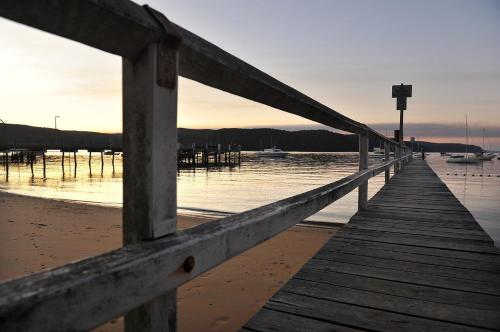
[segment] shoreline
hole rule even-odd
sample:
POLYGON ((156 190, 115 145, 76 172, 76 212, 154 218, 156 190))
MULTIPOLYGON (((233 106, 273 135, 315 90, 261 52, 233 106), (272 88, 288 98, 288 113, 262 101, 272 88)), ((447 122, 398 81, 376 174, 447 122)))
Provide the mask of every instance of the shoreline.
MULTIPOLYGON (((242 212, 233 212, 218 210, 211 210, 200 208, 182 207, 178 207, 177 215, 180 217, 197 218, 211 220, 221 219, 242 212), (189 213, 190 211, 194 213, 189 213)), ((81 200, 77 200, 57 198, 52 198, 42 197, 34 195, 30 195, 17 192, 12 192, 4 189, 0 189, 0 194, 4 193, 9 195, 46 200, 57 201, 70 204, 94 206, 98 207, 122 209, 122 204, 118 204, 81 200)), ((337 228, 343 227, 346 223, 338 222, 330 222, 318 220, 306 220, 297 224, 299 226, 337 228)))
MULTIPOLYGON (((276 291, 312 257, 335 232, 337 228, 305 225, 309 227, 294 226, 286 231, 201 275, 178 288, 178 330, 233 331, 241 327, 276 291), (229 303, 226 299, 230 297, 234 299, 229 303)), ((106 207, 20 195, 0 191, 0 208, 3 212, 0 216, 0 280, 4 281, 24 275, 38 272, 118 248, 122 246, 121 227, 122 209, 115 207, 106 207)), ((185 229, 216 219, 178 215, 178 229, 185 229)), ((95 331, 121 331, 123 327, 123 318, 118 318, 96 329, 95 331)))

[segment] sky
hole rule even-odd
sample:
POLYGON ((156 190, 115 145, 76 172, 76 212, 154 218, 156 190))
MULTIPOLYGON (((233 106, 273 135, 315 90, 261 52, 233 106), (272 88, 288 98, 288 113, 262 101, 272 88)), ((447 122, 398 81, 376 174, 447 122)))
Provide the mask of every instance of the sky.
MULTIPOLYGON (((335 110, 358 121, 369 124, 383 133, 396 129, 399 115, 391 95, 391 86, 402 82, 413 85, 413 96, 408 102, 408 109, 405 113, 405 135, 424 140, 463 142, 465 115, 469 118, 471 143, 481 145, 484 127, 487 135, 487 148, 500 150, 500 0, 425 0, 421 1, 399 0, 374 1, 364 0, 243 1, 227 0, 202 1, 186 0, 156 0, 147 3, 164 13, 169 19, 215 44, 245 61, 335 110)), ((0 119, 7 123, 17 123, 48 127, 54 127, 54 116, 58 116, 58 128, 107 132, 121 132, 121 58, 83 45, 0 18, 0 119)), ((323 128, 308 120, 216 90, 186 79, 180 79, 178 126, 187 128, 262 127, 284 128, 293 130, 323 128)))

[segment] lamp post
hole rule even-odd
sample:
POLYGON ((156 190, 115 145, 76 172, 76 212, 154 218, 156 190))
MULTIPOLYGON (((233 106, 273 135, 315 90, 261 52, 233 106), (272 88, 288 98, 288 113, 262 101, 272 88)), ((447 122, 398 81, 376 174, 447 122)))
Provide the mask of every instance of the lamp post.
POLYGON ((407 98, 412 96, 412 85, 405 85, 402 83, 399 85, 392 85, 392 98, 397 98, 397 107, 396 109, 400 111, 400 121, 399 138, 399 142, 404 145, 403 128, 403 113, 405 109, 406 111, 407 105, 407 98))
POLYGON ((54 121, 56 131, 57 129, 57 118, 61 117, 59 116, 55 116, 54 121))

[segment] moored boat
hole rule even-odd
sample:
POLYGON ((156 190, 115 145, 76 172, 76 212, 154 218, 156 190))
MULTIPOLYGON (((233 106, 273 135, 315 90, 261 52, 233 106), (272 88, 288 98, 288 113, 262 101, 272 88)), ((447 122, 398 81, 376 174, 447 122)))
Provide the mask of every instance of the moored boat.
POLYGON ((479 159, 474 156, 470 155, 452 155, 451 157, 447 159, 447 162, 450 163, 479 163, 480 161, 479 159))
POLYGON ((258 157, 271 157, 280 158, 287 157, 289 153, 277 148, 274 145, 274 147, 269 149, 265 149, 262 151, 255 152, 258 157))
POLYGON ((484 151, 483 152, 475 154, 475 155, 478 160, 487 161, 494 159, 496 155, 492 153, 484 151))
POLYGON ((465 151, 465 155, 453 155, 449 158, 447 160, 448 163, 462 163, 466 164, 473 163, 479 163, 480 161, 476 156, 470 155, 469 156, 468 149, 468 130, 467 115, 466 117, 466 121, 465 125, 466 137, 465 151))

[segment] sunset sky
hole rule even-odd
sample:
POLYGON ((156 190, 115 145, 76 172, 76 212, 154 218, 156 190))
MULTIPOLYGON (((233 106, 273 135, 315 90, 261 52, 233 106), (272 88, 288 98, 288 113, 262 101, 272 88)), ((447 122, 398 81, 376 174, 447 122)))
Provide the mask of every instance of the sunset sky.
MULTIPOLYGON (((489 148, 500 149, 500 0, 369 1, 257 1, 158 1, 147 2, 153 7, 161 11, 171 20, 217 45, 236 56, 337 111, 358 121, 365 122, 384 132, 386 127, 392 133, 399 116, 390 93, 391 85, 403 82, 413 85, 413 97, 409 101, 405 119, 408 126, 405 134, 436 141, 463 141, 465 113, 470 119, 472 143, 481 144, 483 126, 491 143, 489 148)), ((5 122, 54 127, 54 116, 59 115, 58 128, 115 132, 121 131, 121 58, 116 56, 0 18, 0 119, 5 122)), ((289 129, 318 128, 313 122, 209 88, 185 79, 180 79, 179 126, 193 128, 254 127, 272 127, 289 129)))

